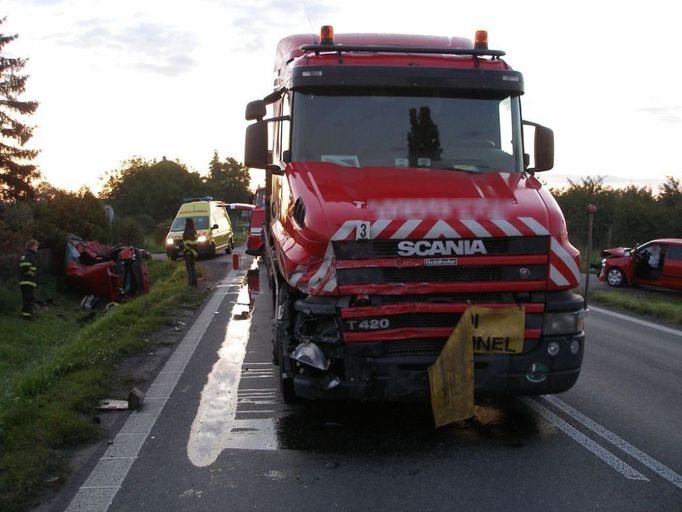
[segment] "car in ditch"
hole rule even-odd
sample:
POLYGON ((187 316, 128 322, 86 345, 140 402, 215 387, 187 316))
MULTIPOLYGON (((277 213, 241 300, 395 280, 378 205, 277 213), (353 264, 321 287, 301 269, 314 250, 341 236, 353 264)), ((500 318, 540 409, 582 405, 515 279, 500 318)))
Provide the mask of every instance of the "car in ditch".
POLYGON ((66 240, 65 263, 65 274, 67 286, 73 290, 111 302, 118 302, 136 295, 149 292, 150 284, 150 275, 146 263, 151 257, 147 251, 133 246, 119 245, 111 246, 92 240, 84 240, 74 235, 70 235, 66 240))
POLYGON ((599 279, 614 287, 643 285, 661 287, 682 290, 682 239, 667 238, 653 240, 632 248, 620 247, 603 250, 601 254, 603 258, 599 279))

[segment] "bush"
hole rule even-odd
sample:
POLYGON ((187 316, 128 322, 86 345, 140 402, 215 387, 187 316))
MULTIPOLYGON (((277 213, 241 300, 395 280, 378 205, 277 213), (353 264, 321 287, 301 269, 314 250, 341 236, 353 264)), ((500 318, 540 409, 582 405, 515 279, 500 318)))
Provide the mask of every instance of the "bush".
POLYGON ((143 231, 138 223, 131 217, 124 217, 119 219, 115 219, 112 226, 112 240, 114 244, 119 244, 141 246, 144 239, 143 231))

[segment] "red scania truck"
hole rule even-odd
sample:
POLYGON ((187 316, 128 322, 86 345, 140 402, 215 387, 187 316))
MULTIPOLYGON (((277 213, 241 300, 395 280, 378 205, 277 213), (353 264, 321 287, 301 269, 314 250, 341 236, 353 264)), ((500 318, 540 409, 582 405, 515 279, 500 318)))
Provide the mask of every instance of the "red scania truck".
POLYGON ((505 52, 488 49, 486 32, 476 32, 476 39, 382 34, 336 34, 326 25, 319 37, 308 34, 285 37, 277 46, 274 92, 248 104, 245 155, 246 166, 266 169, 265 255, 275 306, 273 355, 279 367, 284 398, 333 398, 388 401, 429 399, 428 367, 434 362, 465 309, 471 304, 493 307, 518 306, 525 310, 525 336, 522 349, 505 351, 506 345, 479 343, 474 348, 475 395, 527 395, 563 392, 578 379, 584 351, 584 301, 572 291, 579 283, 579 252, 569 243, 565 220, 555 200, 533 175, 553 167, 553 131, 522 119, 520 98, 524 91, 523 78, 501 58, 505 52))

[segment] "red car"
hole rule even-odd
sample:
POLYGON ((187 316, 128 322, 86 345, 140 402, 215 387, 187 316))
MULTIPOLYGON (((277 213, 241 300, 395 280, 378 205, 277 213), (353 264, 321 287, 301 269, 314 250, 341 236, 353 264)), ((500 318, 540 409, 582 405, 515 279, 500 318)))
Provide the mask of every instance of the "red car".
POLYGON ((633 249, 621 247, 609 249, 602 251, 603 260, 599 280, 607 282, 610 286, 619 287, 625 285, 640 285, 655 286, 682 290, 682 239, 657 239, 637 246, 633 249))
POLYGON ((131 246, 118 245, 113 247, 94 241, 85 241, 73 235, 67 238, 65 261, 65 273, 67 285, 71 288, 85 294, 96 296, 110 302, 117 302, 134 295, 142 293, 148 293, 150 284, 149 272, 145 260, 150 259, 150 255, 147 251, 131 246))

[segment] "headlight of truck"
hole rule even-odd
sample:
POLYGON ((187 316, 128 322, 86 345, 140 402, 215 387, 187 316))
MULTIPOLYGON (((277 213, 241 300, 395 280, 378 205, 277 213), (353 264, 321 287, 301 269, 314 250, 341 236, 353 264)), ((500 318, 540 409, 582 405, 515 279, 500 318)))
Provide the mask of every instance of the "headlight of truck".
POLYGON ((207 241, 207 237, 204 235, 200 235, 197 239, 197 240, 199 243, 203 243, 207 241))
POLYGON ((174 239, 170 238, 167 238, 166 243, 167 246, 171 246, 174 245, 174 239))
POLYGON ((556 335, 573 334, 582 331, 585 317, 587 316, 587 310, 578 310, 580 311, 553 313, 547 313, 544 315, 543 328, 543 335, 556 335))

